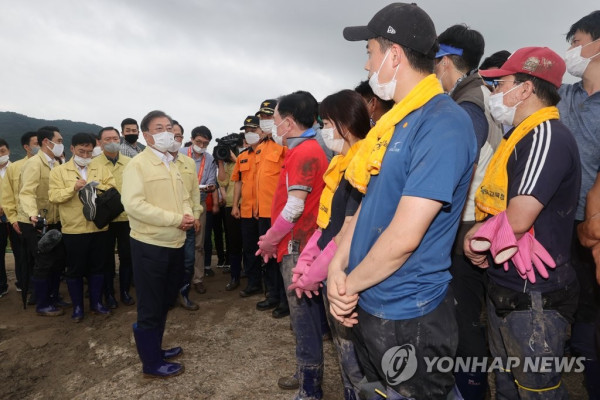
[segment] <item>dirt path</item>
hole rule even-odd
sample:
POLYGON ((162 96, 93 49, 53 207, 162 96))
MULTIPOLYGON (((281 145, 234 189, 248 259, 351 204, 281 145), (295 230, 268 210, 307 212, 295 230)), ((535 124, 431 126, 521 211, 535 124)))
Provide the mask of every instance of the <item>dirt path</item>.
MULTIPOLYGON (((185 365, 185 373, 169 380, 154 380, 141 378, 141 365, 136 352, 131 327, 136 318, 135 307, 120 306, 111 317, 96 316, 86 313, 83 323, 75 324, 70 322, 70 308, 63 317, 52 318, 35 316, 34 305, 22 310, 19 292, 15 292, 12 253, 7 258, 10 292, 0 300, 0 399, 164 399, 291 399, 294 392, 280 390, 276 383, 278 378, 294 371, 294 340, 289 325, 289 318, 277 320, 271 317, 269 312, 255 311, 255 303, 262 299, 258 296, 242 299, 236 291, 227 293, 224 289, 229 277, 216 268, 216 275, 205 280, 209 291, 204 295, 192 294, 192 298, 200 304, 201 310, 192 313, 179 307, 169 313, 165 335, 165 346, 182 345, 185 354, 177 360, 185 365)), ((342 399, 342 389, 333 345, 330 341, 325 343, 326 365, 324 388, 326 399, 342 399)), ((61 293, 66 296, 68 291, 63 283, 61 293)))

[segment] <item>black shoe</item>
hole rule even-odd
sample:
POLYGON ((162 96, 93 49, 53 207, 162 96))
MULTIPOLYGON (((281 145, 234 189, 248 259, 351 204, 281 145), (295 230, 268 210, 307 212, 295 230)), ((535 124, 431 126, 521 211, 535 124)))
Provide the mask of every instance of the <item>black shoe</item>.
POLYGON ((270 310, 271 309, 275 309, 279 304, 279 300, 275 299, 266 298, 266 299, 257 303, 256 306, 257 310, 262 311, 270 310))
POLYGON ((213 277, 215 274, 213 270, 211 269, 213 268, 205 268, 205 276, 208 277, 213 277))
POLYGON ((121 302, 125 305, 130 306, 135 304, 135 301, 130 295, 127 291, 122 291, 121 294, 121 302))
POLYGON ((260 294, 264 293, 263 292, 261 287, 248 287, 240 291, 240 296, 243 297, 249 297, 253 295, 260 294))
POLYGON ((278 318, 276 319, 283 318, 290 315, 289 307, 287 305, 283 305, 279 304, 273 311, 272 314, 273 318, 278 318))
POLYGON ((67 308, 72 306, 72 304, 66 301, 59 295, 57 298, 52 300, 54 306, 58 308, 67 308))
POLYGON ((116 309, 118 306, 118 304, 114 296, 115 295, 109 294, 105 296, 105 306, 110 309, 116 309))
POLYGON ((231 291, 237 288, 240 284, 239 279, 231 279, 231 280, 226 286, 225 290, 227 291, 231 291))
POLYGON ((195 303, 190 300, 187 293, 189 289, 183 292, 180 289, 178 300, 181 307, 187 310, 192 311, 196 311, 199 309, 199 305, 195 303))

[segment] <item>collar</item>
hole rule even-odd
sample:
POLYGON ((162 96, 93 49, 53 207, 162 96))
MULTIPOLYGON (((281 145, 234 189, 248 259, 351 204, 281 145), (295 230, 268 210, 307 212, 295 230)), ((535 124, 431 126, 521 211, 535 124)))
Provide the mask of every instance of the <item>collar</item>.
POLYGON ((150 146, 148 146, 153 153, 163 162, 169 163, 173 161, 175 159, 174 158, 169 152, 163 153, 162 153, 150 146))
POLYGON ((316 135, 316 131, 312 127, 301 133, 303 134, 299 136, 302 138, 306 138, 313 137, 316 135))

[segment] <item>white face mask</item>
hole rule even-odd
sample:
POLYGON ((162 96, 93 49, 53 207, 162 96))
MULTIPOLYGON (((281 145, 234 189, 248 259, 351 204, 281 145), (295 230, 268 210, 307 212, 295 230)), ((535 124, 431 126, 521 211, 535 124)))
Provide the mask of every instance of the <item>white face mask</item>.
POLYGON ((369 84, 373 91, 375 95, 385 101, 392 100, 395 92, 396 86, 396 76, 399 66, 398 64, 393 77, 389 82, 385 83, 380 83, 378 76, 385 61, 390 53, 390 50, 388 50, 385 55, 383 60, 377 72, 373 73, 369 80, 369 84))
POLYGON ((581 57, 581 52, 583 48, 595 42, 600 39, 595 40, 583 46, 578 46, 571 49, 566 52, 564 60, 566 64, 567 71, 572 75, 576 77, 581 78, 585 71, 592 58, 596 57, 600 52, 588 58, 581 57))
POLYGON ((182 143, 178 141, 174 141, 170 148, 169 147, 168 151, 173 153, 178 152, 182 145, 182 143))
POLYGON ((92 153, 92 158, 94 158, 102 154, 102 148, 99 146, 95 146, 92 153))
POLYGON ((194 144, 193 147, 194 152, 196 152, 198 154, 204 154, 206 150, 206 148, 203 148, 198 146, 194 144))
POLYGON ((64 146, 63 144, 55 143, 51 141, 50 141, 54 146, 51 150, 55 157, 59 157, 63 154, 64 150, 64 146))
POLYGON ((334 138, 334 132, 335 128, 324 128, 321 130, 321 134, 326 146, 331 150, 336 153, 341 153, 345 142, 343 138, 334 138))
POLYGON ((9 160, 9 155, 2 155, 4 156, 0 156, 0 165, 2 165, 8 162, 9 160))
POLYGON ((87 166, 88 165, 89 165, 92 160, 92 158, 85 158, 75 155, 74 155, 73 159, 76 164, 82 168, 87 166))
POLYGON ((244 134, 244 137, 247 143, 250 145, 256 144, 260 139, 260 138, 259 134, 252 132, 248 132, 244 134))
POLYGON ((170 132, 164 131, 157 134, 153 134, 154 143, 153 147, 160 152, 166 152, 172 145, 174 141, 174 134, 170 132))
POLYGON ((521 104, 522 101, 518 103, 511 107, 506 106, 503 101, 505 95, 522 85, 522 83, 512 88, 505 93, 502 92, 495 94, 490 95, 488 99, 488 104, 490 111, 490 113, 494 119, 496 121, 505 125, 513 126, 513 124, 517 106, 521 104))
POLYGON ((264 133, 269 133, 271 132, 274 125, 274 120, 272 119, 264 119, 259 121, 259 125, 262 131, 266 132, 264 133))
POLYGON ((287 133, 281 136, 279 136, 277 135, 278 127, 279 126, 283 123, 285 119, 284 119, 277 125, 273 124, 273 126, 271 132, 272 137, 275 142, 280 145, 283 145, 283 139, 287 134, 287 133))
POLYGON ((105 144, 104 147, 105 150, 110 153, 115 153, 119 152, 120 148, 120 144, 116 142, 112 142, 105 144))

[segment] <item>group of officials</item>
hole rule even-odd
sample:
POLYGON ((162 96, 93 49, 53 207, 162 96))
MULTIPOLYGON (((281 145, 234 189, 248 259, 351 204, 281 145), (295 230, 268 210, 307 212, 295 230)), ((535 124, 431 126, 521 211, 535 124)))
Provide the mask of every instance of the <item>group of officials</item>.
MULTIPOLYGON (((168 378, 183 372, 184 365, 170 361, 184 352, 181 347, 161 349, 167 314, 176 301, 189 310, 199 309, 189 298, 190 287, 204 294, 206 214, 224 208, 231 278, 225 290, 237 289, 243 272, 248 279, 239 296, 266 295, 256 306, 278 318, 290 315, 296 342, 296 368, 292 376, 279 379, 279 387, 297 390, 295 399, 322 399, 323 338, 331 333, 338 352, 345 399, 483 399, 486 393, 487 370, 453 370, 425 360, 448 357, 494 357, 505 362, 511 358, 564 357, 568 341, 571 353, 583 357, 585 384, 590 398, 598 398, 600 331, 598 290, 600 281, 600 130, 600 10, 573 23, 566 37, 571 45, 563 58, 547 47, 523 47, 510 55, 500 51, 480 65, 485 43, 479 32, 458 24, 438 35, 429 16, 415 4, 393 3, 379 11, 366 26, 347 27, 342 34, 348 41, 367 41, 369 82, 331 95, 319 104, 309 92, 299 91, 262 102, 257 112, 243 120, 244 149, 216 162, 206 150, 213 136, 205 125, 192 129, 190 145, 182 147, 184 128, 161 110, 148 113, 139 125, 148 147, 140 146, 137 121, 125 119, 119 131, 109 126, 96 135, 76 133, 70 142, 71 160, 65 161, 61 132, 50 126, 22 136, 25 159, 8 164, 9 144, 0 140, 1 203, 3 210, 2 240, 14 243, 18 285, 23 285, 30 272, 38 315, 55 316, 64 314, 58 288, 64 273, 73 308, 72 320, 84 319, 84 282, 87 278, 91 313, 108 314, 114 306, 115 244, 120 257, 119 292, 122 304, 137 304, 138 316, 132 330, 145 375, 168 378), (94 197, 113 187, 119 191, 125 212, 101 229, 89 219, 94 197), (573 85, 561 84, 566 71, 582 80, 573 85), (136 300, 128 294, 135 276, 136 300)), ((522 364, 494 371, 498 399, 568 398, 558 365, 534 372, 522 364)))

